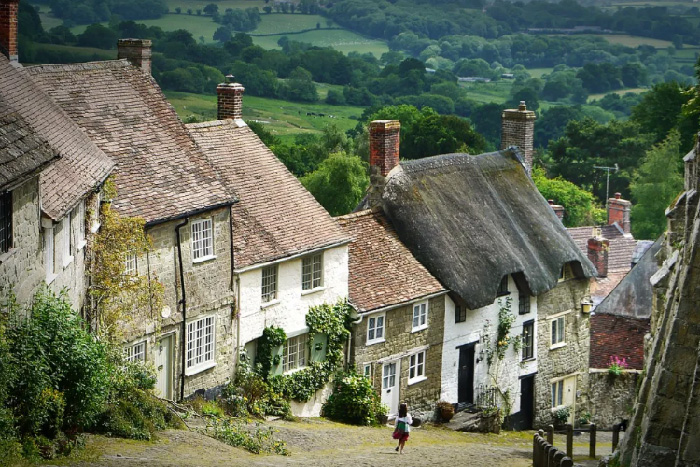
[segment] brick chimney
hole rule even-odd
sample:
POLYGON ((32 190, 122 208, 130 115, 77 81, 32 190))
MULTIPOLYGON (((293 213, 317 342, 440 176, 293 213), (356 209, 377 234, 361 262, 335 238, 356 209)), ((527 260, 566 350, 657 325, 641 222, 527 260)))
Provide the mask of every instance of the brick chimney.
POLYGON ((384 190, 385 178, 390 171, 399 164, 400 128, 400 122, 397 120, 376 120, 371 122, 369 127, 370 147, 370 176, 369 203, 371 207, 378 206, 381 200, 381 196, 384 190))
POLYGON ((565 210, 564 206, 560 205, 554 204, 554 201, 550 199, 550 200, 547 201, 551 208, 559 219, 563 221, 564 213, 565 215, 565 210))
POLYGON ((587 254, 588 258, 593 264, 597 272, 599 277, 606 277, 608 272, 608 262, 609 240, 597 236, 588 239, 587 246, 587 254))
POLYGON ((507 109, 502 112, 502 126, 501 149, 505 149, 511 146, 517 146, 524 152, 525 158, 525 165, 527 173, 529 174, 532 166, 534 134, 534 124, 536 117, 535 112, 527 110, 525 101, 521 101, 518 109, 507 109))
POLYGON ((615 197, 608 200, 608 224, 611 225, 617 222, 621 229, 622 228, 624 233, 630 233, 630 220, 631 202, 627 200, 621 199, 621 193, 617 192, 614 196, 615 197))
POLYGON ((148 39, 120 39, 118 42, 118 59, 126 59, 134 66, 140 68, 146 73, 150 75, 151 73, 151 49, 152 41, 148 39))
POLYGON ((17 42, 18 28, 18 18, 19 0, 0 0, 0 52, 4 54, 12 62, 18 62, 18 46, 17 42))
POLYGON ((231 83, 222 83, 217 86, 217 94, 218 98, 217 103, 217 119, 220 120, 233 119, 238 120, 242 119, 242 96, 245 90, 245 88, 239 83, 229 82, 231 83))

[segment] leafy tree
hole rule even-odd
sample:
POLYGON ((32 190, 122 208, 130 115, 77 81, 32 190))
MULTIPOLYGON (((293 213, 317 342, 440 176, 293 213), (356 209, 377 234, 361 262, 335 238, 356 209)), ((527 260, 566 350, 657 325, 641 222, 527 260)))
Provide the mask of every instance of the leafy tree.
POLYGON ((289 76, 289 78, 284 85, 284 94, 285 98, 295 101, 299 101, 314 102, 318 100, 318 95, 315 84, 312 80, 312 76, 310 72, 301 67, 297 67, 289 76))
POLYGON ((94 47, 104 49, 112 49, 116 47, 118 38, 117 33, 113 30, 100 24, 92 24, 86 28, 84 32, 78 36, 78 45, 85 47, 94 47))
POLYGON ((231 40, 232 36, 232 30, 227 26, 219 26, 213 35, 213 39, 220 42, 225 43, 231 40))
POLYGON ((595 207, 593 194, 560 177, 551 179, 546 177, 545 171, 541 168, 537 167, 533 169, 532 176, 533 181, 542 195, 547 199, 551 199, 565 208, 565 213, 563 221, 567 227, 572 227, 599 224, 605 220, 605 214, 604 209, 595 207))
POLYGON ((342 151, 331 155, 321 163, 317 170, 301 178, 301 182, 314 196, 319 203, 333 216, 343 215, 352 211, 363 197, 369 184, 366 165, 357 157, 348 155, 342 151))
POLYGON ((648 150, 641 165, 634 175, 630 188, 635 202, 632 208, 632 230, 635 238, 654 240, 665 231, 666 225, 665 210, 683 187, 683 177, 680 170, 680 133, 676 130, 671 130, 665 139, 648 150))
POLYGON ((551 140, 555 140, 563 136, 567 125, 569 121, 574 120, 581 119, 582 116, 580 107, 564 106, 553 106, 542 112, 535 125, 534 145, 537 147, 546 147, 551 140))
POLYGON ((218 5, 217 5, 213 3, 209 3, 211 4, 207 4, 203 9, 203 12, 208 15, 212 16, 217 13, 218 13, 218 5))

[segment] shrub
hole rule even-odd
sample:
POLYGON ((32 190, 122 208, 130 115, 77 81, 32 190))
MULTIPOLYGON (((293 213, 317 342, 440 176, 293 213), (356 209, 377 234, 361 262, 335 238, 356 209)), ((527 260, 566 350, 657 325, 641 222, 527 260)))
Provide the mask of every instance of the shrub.
POLYGON ((241 363, 238 368, 235 379, 222 390, 222 399, 229 415, 241 417, 249 414, 258 417, 269 415, 288 417, 291 411, 289 403, 279 391, 265 381, 261 375, 251 370, 248 365, 241 363))
POLYGON ((286 455, 290 454, 284 441, 277 440, 273 438, 274 430, 270 427, 264 428, 257 423, 253 429, 249 429, 241 422, 225 418, 215 420, 213 427, 214 433, 214 437, 225 443, 235 447, 241 447, 253 453, 258 454, 262 452, 286 455))
POLYGON ((347 423, 359 425, 377 425, 382 417, 387 414, 387 408, 382 404, 379 396, 374 389, 369 379, 352 371, 347 373, 337 375, 334 390, 322 409, 323 415, 331 419, 347 423))

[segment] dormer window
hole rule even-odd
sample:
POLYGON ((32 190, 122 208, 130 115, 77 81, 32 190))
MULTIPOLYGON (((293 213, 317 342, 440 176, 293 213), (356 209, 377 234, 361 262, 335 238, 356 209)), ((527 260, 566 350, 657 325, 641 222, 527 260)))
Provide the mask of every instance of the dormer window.
POLYGON ((564 264, 560 272, 559 282, 564 281, 574 278, 573 272, 570 265, 568 263, 564 264))
POLYGON ((497 293, 498 296, 501 296, 510 294, 508 282, 508 275, 505 275, 502 279, 499 285, 497 293))

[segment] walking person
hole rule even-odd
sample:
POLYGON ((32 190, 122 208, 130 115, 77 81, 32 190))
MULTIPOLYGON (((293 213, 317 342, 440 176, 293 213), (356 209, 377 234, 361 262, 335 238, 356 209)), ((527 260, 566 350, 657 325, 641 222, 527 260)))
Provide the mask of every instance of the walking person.
POLYGON ((413 422, 411 415, 408 412, 406 403, 400 403, 399 412, 395 422, 395 428, 393 438, 398 440, 398 445, 395 449, 402 455, 405 444, 409 437, 410 427, 413 422))

